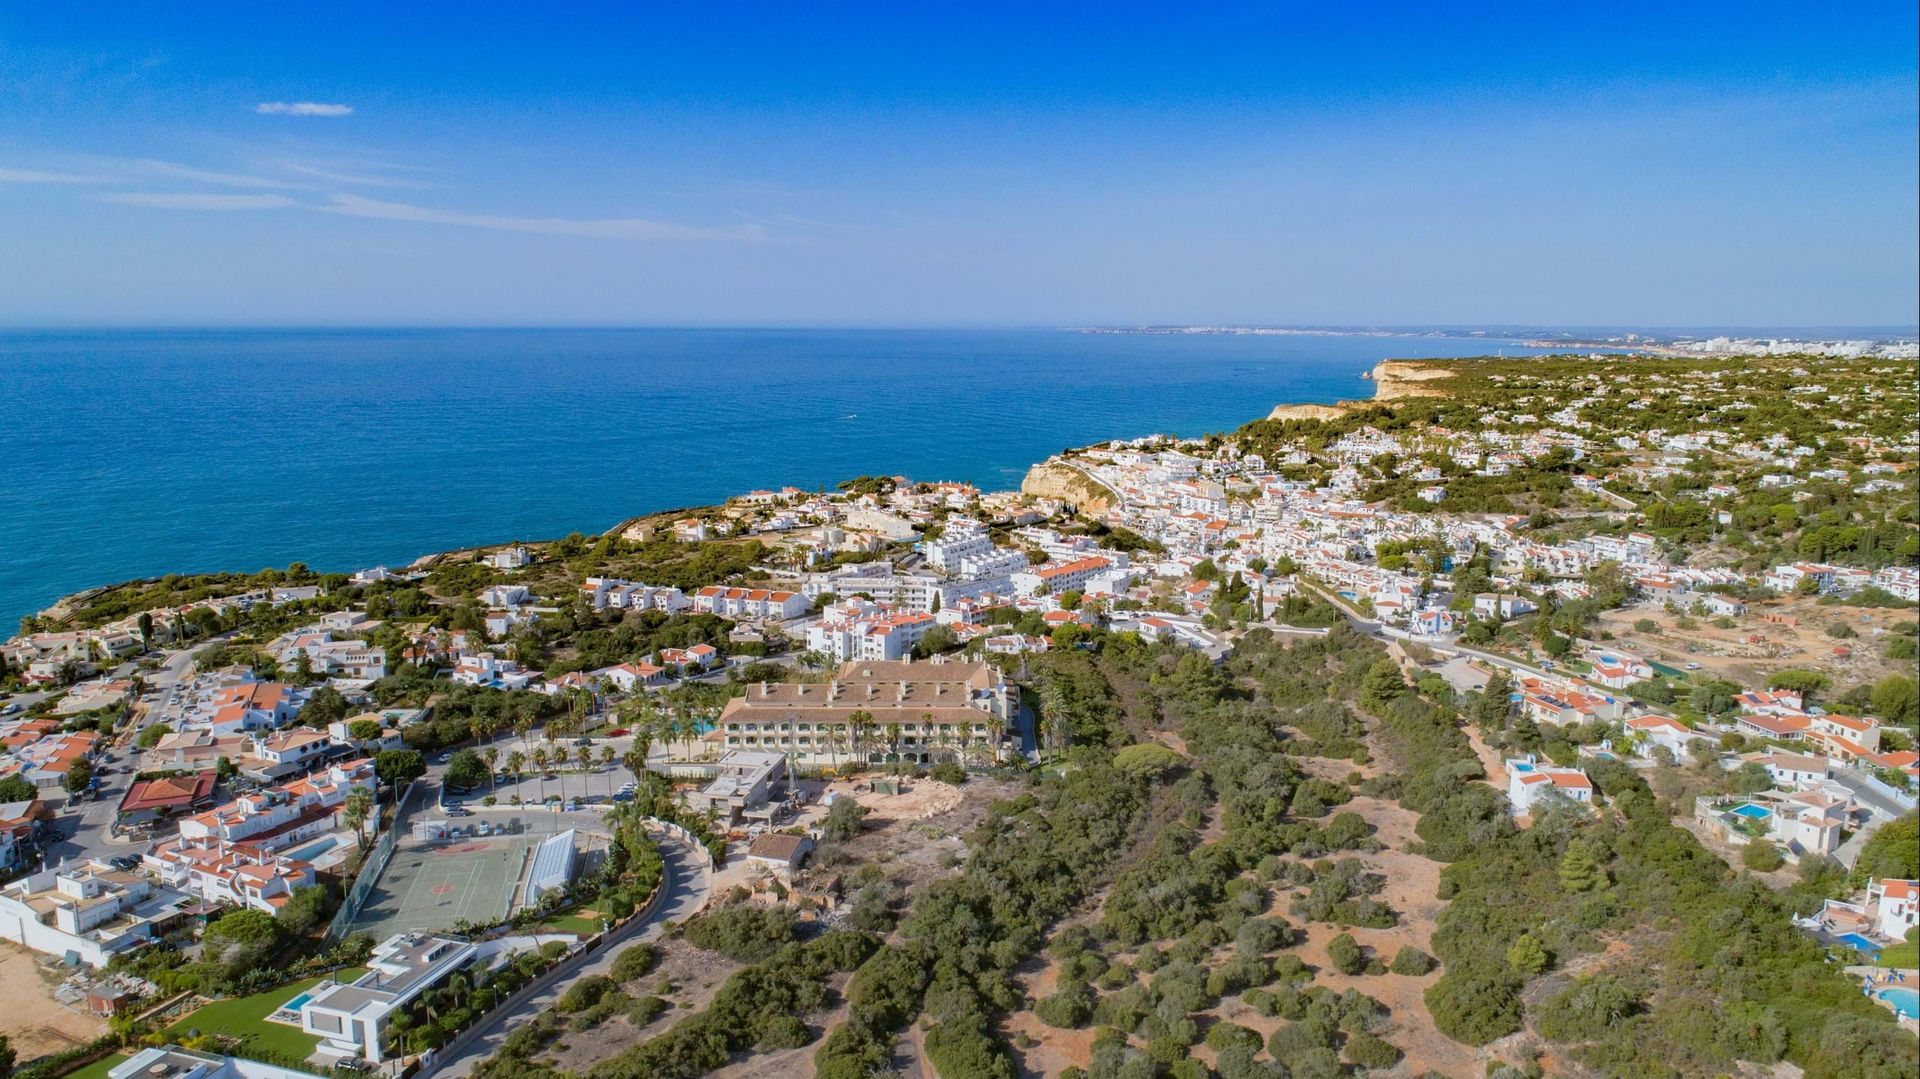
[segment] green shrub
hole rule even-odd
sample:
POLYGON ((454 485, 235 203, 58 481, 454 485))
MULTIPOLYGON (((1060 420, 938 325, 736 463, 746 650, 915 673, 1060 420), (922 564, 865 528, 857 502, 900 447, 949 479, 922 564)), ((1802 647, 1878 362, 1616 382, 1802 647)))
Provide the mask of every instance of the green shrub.
POLYGON ((1043 1022, 1050 1026, 1062 1029, 1072 1029, 1084 1026, 1092 1018, 1094 1011, 1094 999, 1090 988, 1082 983, 1063 986, 1053 994, 1042 999, 1035 1005, 1035 1014, 1043 1022))
POLYGON ((1327 947, 1327 953, 1330 965, 1339 973, 1350 975, 1358 974, 1365 965, 1364 952, 1352 936, 1347 933, 1341 933, 1330 940, 1327 947))
POLYGON ((613 979, 618 982, 623 983, 634 981, 648 974, 656 966, 658 954, 651 944, 642 942, 631 945, 621 951, 612 965, 610 972, 613 979))
POLYGON ((1400 948, 1394 956, 1389 969, 1395 974, 1410 976, 1421 976, 1430 972, 1436 964, 1433 957, 1409 944, 1400 948))
POLYGON ((1386 1041, 1365 1033, 1357 1033, 1349 1036, 1344 1047, 1344 1053, 1347 1059, 1357 1066, 1369 1069, 1388 1069, 1398 1063, 1402 1055, 1399 1049, 1386 1041))
POLYGON ((595 1005, 610 991, 616 988, 615 981, 603 975, 589 975, 574 982, 556 1002, 555 1006, 558 1011, 565 1013, 580 1012, 595 1005))
POLYGON ((1765 840, 1756 839, 1749 842, 1742 850, 1741 858, 1743 865, 1752 870, 1764 873, 1778 869, 1783 863, 1783 857, 1777 848, 1772 843, 1765 840))

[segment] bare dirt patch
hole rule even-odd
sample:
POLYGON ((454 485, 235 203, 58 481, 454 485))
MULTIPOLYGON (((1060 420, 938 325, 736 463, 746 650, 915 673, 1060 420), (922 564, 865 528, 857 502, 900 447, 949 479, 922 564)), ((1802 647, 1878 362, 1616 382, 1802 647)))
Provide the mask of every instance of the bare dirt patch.
POLYGON ((52 996, 59 980, 40 966, 34 954, 10 944, 0 945, 0 1017, 0 1032, 8 1035, 21 1063, 90 1042, 107 1031, 106 1021, 85 1012, 64 1006, 52 996))
POLYGON ((1753 605, 1728 628, 1715 627, 1711 618, 1691 614, 1692 628, 1680 629, 1679 616, 1656 607, 1642 607, 1606 612, 1600 624, 1615 636, 1614 645, 1653 661, 1684 669, 1689 664, 1699 664, 1698 674, 1727 679, 1748 687, 1761 686, 1769 675, 1791 666, 1828 672, 1839 686, 1873 682, 1889 673, 1909 673, 1901 664, 1885 660, 1886 635, 1891 626, 1914 620, 1912 611, 1821 604, 1812 598, 1794 597, 1753 605), (1842 640, 1827 636, 1827 627, 1837 621, 1850 626, 1858 637, 1842 640), (1651 632, 1635 628, 1643 620, 1654 623, 1651 632))

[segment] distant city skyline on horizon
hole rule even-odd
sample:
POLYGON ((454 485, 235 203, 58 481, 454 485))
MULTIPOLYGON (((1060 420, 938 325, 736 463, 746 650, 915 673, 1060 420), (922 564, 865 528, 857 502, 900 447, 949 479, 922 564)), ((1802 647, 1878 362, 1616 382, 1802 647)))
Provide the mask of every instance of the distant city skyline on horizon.
POLYGON ((1787 4, 1628 5, 1549 13, 1511 4, 1460 14, 1407 5, 1360 12, 1237 4, 1173 13, 1134 6, 806 10, 766 4, 692 13, 591 5, 538 15, 479 7, 456 25, 432 12, 346 5, 315 12, 214 4, 171 10, 76 5, 0 12, 0 234, 0 326, 1085 327, 1133 326, 1869 329, 1897 333, 1920 322, 1920 25, 1912 4, 1872 3, 1834 11, 1787 4))

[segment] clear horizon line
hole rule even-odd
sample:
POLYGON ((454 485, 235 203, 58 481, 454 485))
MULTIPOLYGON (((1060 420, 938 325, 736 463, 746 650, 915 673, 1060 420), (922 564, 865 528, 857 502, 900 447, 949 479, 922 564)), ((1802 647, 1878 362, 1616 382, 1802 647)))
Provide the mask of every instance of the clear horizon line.
POLYGON ((841 322, 721 321, 699 323, 661 322, 423 320, 419 321, 189 321, 0 322, 0 333, 190 331, 325 331, 480 330, 703 331, 750 330, 783 331, 909 331, 932 332, 1048 331, 1062 332, 1203 329, 1238 330, 1288 330, 1306 333, 1402 333, 1469 332, 1505 334, 1595 332, 1748 332, 1773 334, 1812 331, 1920 335, 1920 323, 1679 324, 1583 323, 1279 323, 1216 321, 1192 322, 841 322))

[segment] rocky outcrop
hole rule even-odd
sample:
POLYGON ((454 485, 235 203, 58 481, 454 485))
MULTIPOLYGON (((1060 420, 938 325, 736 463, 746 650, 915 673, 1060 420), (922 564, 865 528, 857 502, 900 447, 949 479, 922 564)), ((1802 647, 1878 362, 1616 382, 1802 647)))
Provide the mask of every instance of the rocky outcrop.
POLYGON ((1274 408, 1267 418, 1271 420, 1333 420, 1373 403, 1417 397, 1447 397, 1445 390, 1427 383, 1452 377, 1452 368, 1414 362, 1384 360, 1362 376, 1375 384, 1372 401, 1348 401, 1333 405, 1313 404, 1282 405, 1274 408))
POLYGON ((1033 465, 1022 480, 1021 493, 1029 496, 1054 499, 1067 503, 1083 516, 1098 516, 1107 512, 1117 501, 1116 493, 1081 469, 1063 460, 1056 458, 1033 465))
POLYGON ((1276 406, 1269 415, 1269 420, 1331 420, 1346 414, 1350 410, 1344 405, 1301 404, 1276 406))
POLYGON ((1375 384, 1374 401, 1384 401, 1416 397, 1443 397, 1448 395, 1442 388, 1420 384, 1452 377, 1453 371, 1446 367, 1426 365, 1404 361, 1383 361, 1375 366, 1369 376, 1375 384))

